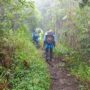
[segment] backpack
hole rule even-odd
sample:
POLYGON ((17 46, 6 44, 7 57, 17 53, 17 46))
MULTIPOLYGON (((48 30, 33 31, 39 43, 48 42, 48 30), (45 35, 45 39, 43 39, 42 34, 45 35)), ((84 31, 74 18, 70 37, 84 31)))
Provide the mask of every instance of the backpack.
POLYGON ((46 35, 46 42, 50 44, 53 44, 54 42, 54 36, 52 35, 46 35))
POLYGON ((36 41, 39 37, 39 35, 38 34, 34 32, 32 38, 33 36, 33 40, 36 41))

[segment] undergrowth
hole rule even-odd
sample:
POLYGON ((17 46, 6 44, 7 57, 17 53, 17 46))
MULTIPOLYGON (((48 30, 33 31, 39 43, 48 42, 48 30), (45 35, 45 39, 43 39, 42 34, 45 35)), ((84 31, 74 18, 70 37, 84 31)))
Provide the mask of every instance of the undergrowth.
POLYGON ((38 52, 30 40, 29 35, 25 30, 22 29, 24 28, 20 28, 20 30, 15 31, 15 32, 11 30, 9 30, 4 39, 5 48, 8 44, 8 46, 13 48, 13 52, 10 57, 11 61, 11 63, 10 68, 5 68, 4 66, 0 66, 0 86, 3 85, 1 86, 5 85, 5 81, 6 82, 9 84, 5 86, 4 89, 7 88, 14 90, 48 90, 50 81, 49 76, 48 69, 47 71, 47 66, 44 61, 42 57, 41 58, 41 53, 38 52), (8 78, 7 76, 8 74, 8 78))
POLYGON ((55 47, 54 52, 55 56, 59 56, 66 55, 69 53, 69 49, 63 45, 58 43, 59 44, 55 47))
POLYGON ((56 47, 54 51, 55 55, 61 57, 63 56, 66 63, 66 69, 67 67, 70 71, 72 75, 76 76, 76 78, 80 80, 82 82, 89 84, 90 82, 90 67, 85 61, 84 59, 83 61, 83 58, 79 52, 73 50, 66 47, 62 45, 61 45, 57 47, 56 47))

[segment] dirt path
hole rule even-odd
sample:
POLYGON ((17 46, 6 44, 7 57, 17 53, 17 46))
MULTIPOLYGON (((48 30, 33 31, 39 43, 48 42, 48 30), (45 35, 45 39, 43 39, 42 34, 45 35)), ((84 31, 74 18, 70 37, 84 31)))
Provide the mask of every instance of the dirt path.
POLYGON ((50 90, 79 90, 78 86, 79 87, 78 81, 72 76, 71 76, 64 66, 65 66, 65 63, 60 60, 56 59, 55 60, 49 63, 49 69, 51 76, 52 83, 51 81, 51 83, 50 90))

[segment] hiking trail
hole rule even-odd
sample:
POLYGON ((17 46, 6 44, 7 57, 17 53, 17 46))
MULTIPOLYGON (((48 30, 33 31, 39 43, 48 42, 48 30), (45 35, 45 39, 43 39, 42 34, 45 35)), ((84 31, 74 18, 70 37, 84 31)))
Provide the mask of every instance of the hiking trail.
POLYGON ((79 90, 79 82, 70 74, 68 70, 66 70, 65 66, 65 62, 62 61, 62 58, 57 59, 56 57, 53 61, 49 62, 48 63, 49 71, 51 75, 51 82, 50 89, 48 90, 79 90))

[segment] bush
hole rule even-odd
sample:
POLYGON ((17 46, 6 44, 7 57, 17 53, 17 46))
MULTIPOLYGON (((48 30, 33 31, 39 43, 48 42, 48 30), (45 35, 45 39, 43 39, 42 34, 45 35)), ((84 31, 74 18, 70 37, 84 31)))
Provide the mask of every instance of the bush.
MULTIPOLYGON (((42 57, 41 58, 41 53, 38 52, 32 43, 33 42, 30 42, 29 34, 24 30, 22 29, 24 28, 20 28, 20 30, 15 31, 15 32, 11 30, 6 33, 6 37, 4 39, 5 43, 4 43, 6 47, 8 45, 10 47, 12 46, 14 51, 12 55, 10 57, 12 61, 12 64, 10 69, 9 70, 8 68, 6 73, 4 70, 2 73, 2 68, 0 68, 0 73, 3 74, 4 71, 5 73, 5 75, 8 71, 10 77, 8 81, 10 85, 8 85, 12 87, 12 90, 48 90, 50 81, 49 76, 49 74, 47 70, 47 66, 44 61, 42 57)), ((4 75, 2 76, 0 77, 2 77, 5 79, 7 79, 3 76, 6 76, 4 75)), ((1 80, 0 80, 1 82, 3 81, 1 80)))
POLYGON ((58 45, 59 46, 55 47, 54 52, 55 56, 65 55, 69 53, 69 49, 62 44, 58 44, 58 45))

